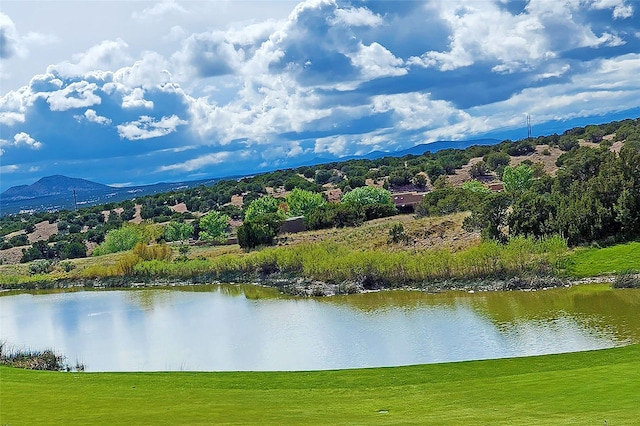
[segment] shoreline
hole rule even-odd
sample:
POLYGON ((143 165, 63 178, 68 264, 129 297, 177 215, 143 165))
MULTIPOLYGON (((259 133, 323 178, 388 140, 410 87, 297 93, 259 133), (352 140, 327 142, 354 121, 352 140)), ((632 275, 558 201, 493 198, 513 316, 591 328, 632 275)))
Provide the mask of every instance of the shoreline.
POLYGON ((534 275, 508 278, 486 278, 471 280, 452 279, 428 282, 393 285, 386 285, 382 283, 372 283, 365 279, 356 279, 335 283, 331 283, 302 277, 273 274, 265 277, 238 277, 225 281, 205 276, 194 277, 187 279, 161 277, 157 278, 119 277, 62 279, 41 281, 8 286, 4 285, 0 288, 0 293, 61 289, 127 289, 187 287, 192 286, 228 284, 235 285, 247 284, 277 289, 283 295, 302 297, 327 297, 390 290, 422 291, 428 293, 439 293, 449 291, 465 291, 469 293, 499 291, 533 291, 557 288, 569 288, 575 285, 586 284, 613 284, 615 276, 601 276, 576 279, 561 278, 554 276, 538 276, 534 275))

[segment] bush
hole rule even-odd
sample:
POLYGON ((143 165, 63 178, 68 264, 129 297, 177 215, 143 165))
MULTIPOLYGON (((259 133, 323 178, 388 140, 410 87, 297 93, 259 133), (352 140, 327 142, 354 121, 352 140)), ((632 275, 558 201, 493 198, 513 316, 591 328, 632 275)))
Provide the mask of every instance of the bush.
POLYGON ((9 239, 9 243, 14 247, 22 246, 27 245, 29 244, 27 235, 23 234, 19 234, 21 235, 16 235, 12 237, 9 239))
POLYGON ((364 206, 363 210, 367 221, 373 219, 387 217, 396 215, 398 213, 397 209, 394 204, 373 204, 364 206))
POLYGON ((504 152, 493 152, 488 154, 483 157, 483 160, 486 164, 489 169, 494 171, 500 166, 504 166, 508 165, 510 161, 510 155, 504 152))
POLYGON ((270 214, 265 214, 253 220, 245 221, 237 230, 237 234, 238 244, 245 249, 251 249, 261 245, 272 245, 274 240, 282 223, 282 219, 280 215, 276 213, 272 213, 270 214))
POLYGON ((308 229, 323 229, 335 227, 358 226, 362 224, 366 219, 365 210, 358 205, 336 203, 329 203, 309 213, 305 218, 305 224, 308 229))
POLYGON ((69 272, 77 267, 71 262, 67 261, 62 261, 64 262, 60 262, 59 267, 65 272, 69 272))
POLYGON ((143 243, 138 243, 133 249, 133 254, 137 256, 141 259, 146 261, 153 260, 170 260, 172 256, 172 249, 167 245, 163 243, 159 244, 151 245, 147 245, 143 243))
POLYGON ((472 165, 469 172, 471 177, 475 179, 489 174, 489 169, 487 165, 484 161, 480 161, 472 165))
POLYGON ((29 266, 29 271, 32 275, 37 274, 43 274, 51 272, 53 269, 53 262, 49 260, 45 259, 39 259, 31 262, 29 266))
POLYGON ((37 351, 26 350, 14 351, 7 351, 5 342, 0 342, 0 364, 17 368, 52 371, 58 371, 71 370, 64 362, 65 357, 58 355, 51 350, 37 351))
POLYGON ((137 243, 141 242, 148 243, 156 240, 162 236, 162 227, 157 225, 147 224, 136 225, 132 224, 125 224, 122 228, 109 231, 106 235, 103 243, 94 250, 93 255, 98 256, 106 254, 129 250, 133 248, 137 243))
POLYGON ((409 241, 409 237, 405 233, 403 225, 400 223, 395 223, 391 228, 389 232, 390 243, 396 243, 396 244, 401 242, 406 243, 409 241))
POLYGON ((620 273, 616 275, 612 284, 612 288, 640 288, 640 274, 635 273, 631 270, 627 270, 620 273))

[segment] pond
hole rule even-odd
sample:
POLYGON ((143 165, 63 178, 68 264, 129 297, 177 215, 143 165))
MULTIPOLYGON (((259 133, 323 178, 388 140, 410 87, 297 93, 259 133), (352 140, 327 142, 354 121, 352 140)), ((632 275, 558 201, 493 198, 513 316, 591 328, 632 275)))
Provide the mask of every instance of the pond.
POLYGON ((17 294, 0 297, 0 339, 17 348, 40 349, 51 348, 67 357, 68 363, 83 362, 88 371, 227 371, 310 370, 389 366, 522 356, 598 349, 640 342, 640 290, 611 290, 603 286, 588 286, 532 292, 502 292, 426 294, 418 291, 391 291, 314 299, 292 298, 280 295, 274 290, 255 286, 217 285, 163 289, 79 291, 38 294, 17 294))

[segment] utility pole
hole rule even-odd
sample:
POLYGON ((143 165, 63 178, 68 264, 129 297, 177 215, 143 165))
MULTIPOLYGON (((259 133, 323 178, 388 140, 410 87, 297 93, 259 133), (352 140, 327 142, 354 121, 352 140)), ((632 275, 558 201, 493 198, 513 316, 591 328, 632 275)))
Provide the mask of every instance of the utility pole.
POLYGON ((531 118, 529 114, 527 114, 527 139, 530 140, 531 140, 532 136, 531 123, 531 118))

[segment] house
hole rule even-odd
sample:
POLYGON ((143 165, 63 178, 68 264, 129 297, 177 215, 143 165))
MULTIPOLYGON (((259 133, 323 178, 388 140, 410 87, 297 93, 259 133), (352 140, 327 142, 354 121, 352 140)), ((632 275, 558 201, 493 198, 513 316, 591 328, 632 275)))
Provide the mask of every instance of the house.
POLYGON ((288 218, 283 222, 279 229, 279 233, 294 233, 306 231, 306 226, 304 220, 304 216, 294 217, 288 218))
POLYGON ((414 211, 415 207, 416 206, 421 203, 423 199, 427 192, 406 192, 404 193, 398 193, 392 194, 394 203, 396 207, 399 211, 414 211))
POLYGON ((493 182, 495 183, 490 183, 488 186, 491 191, 496 192, 502 191, 504 189, 503 184, 504 183, 498 182, 493 182))

